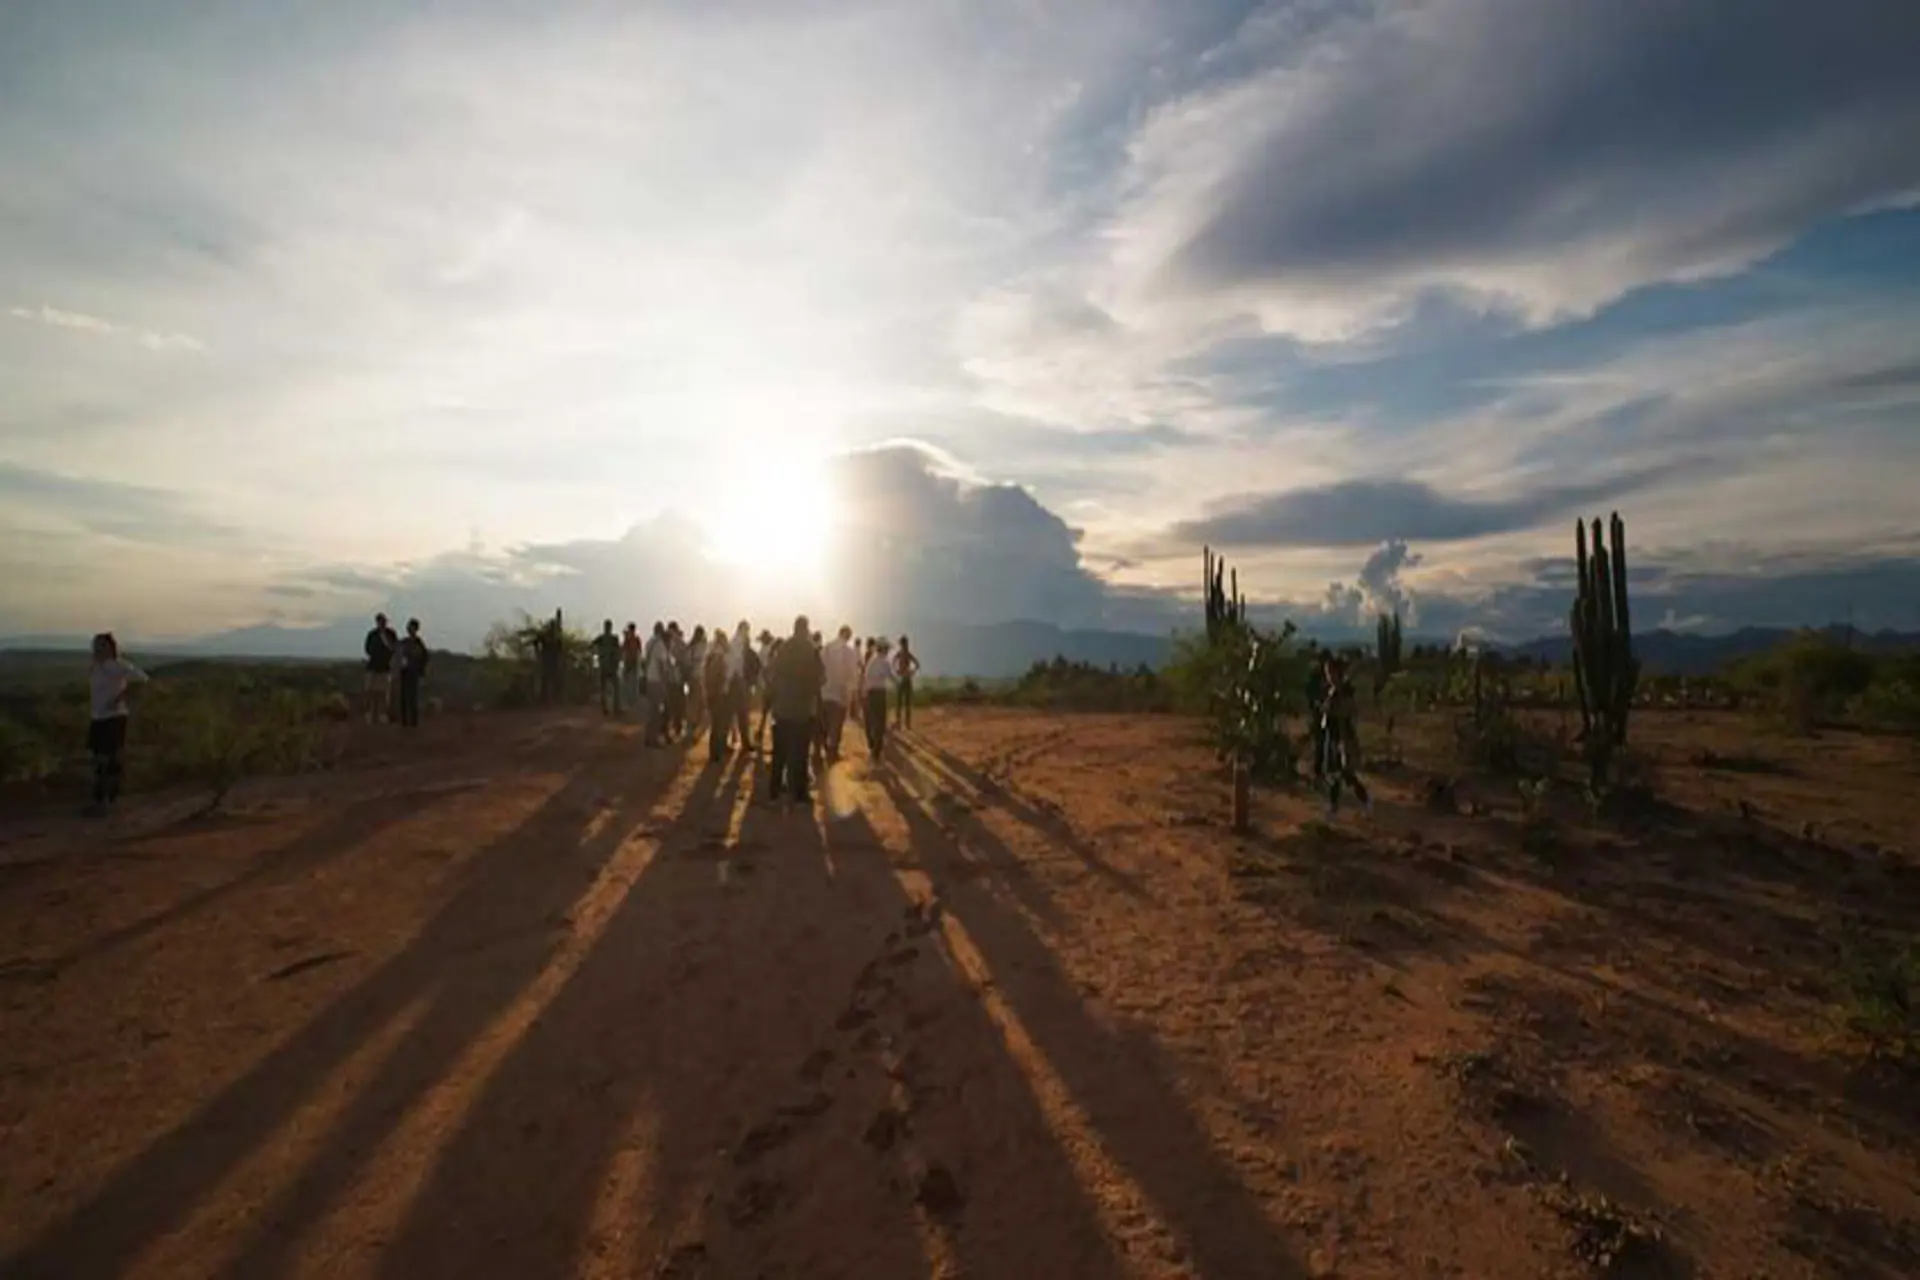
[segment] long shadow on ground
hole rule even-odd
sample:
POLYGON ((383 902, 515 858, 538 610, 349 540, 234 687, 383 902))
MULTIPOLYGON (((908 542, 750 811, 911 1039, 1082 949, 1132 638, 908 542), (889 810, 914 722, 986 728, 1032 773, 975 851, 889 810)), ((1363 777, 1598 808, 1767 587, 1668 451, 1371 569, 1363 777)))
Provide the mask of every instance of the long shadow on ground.
MULTIPOLYGON (((912 904, 870 828, 858 816, 822 830, 810 813, 751 803, 731 840, 724 834, 749 776, 741 763, 708 773, 685 808, 683 826, 704 838, 666 843, 629 887, 590 952, 464 1114, 381 1264, 383 1275, 565 1274, 599 1257, 673 1277, 757 1274, 857 1275, 878 1280, 927 1274, 929 1240, 968 1257, 967 1201, 901 1161, 913 1147, 914 1117, 885 1118, 904 1058, 882 1027, 907 1035, 905 1009, 887 1002, 881 977, 899 973, 912 904)), ((1083 1245, 1071 1274, 1101 1277, 1113 1267, 1090 1265, 1105 1247, 1066 1160, 1049 1145, 1021 1175, 1081 1208, 1051 1225, 1083 1245)), ((997 1046, 991 1025, 929 956, 919 959, 923 1013, 938 1007, 954 1031, 997 1046)), ((1019 1242, 977 1274, 1016 1275, 1005 1264, 1022 1256, 1019 1242)), ((1019 1120, 1044 1135, 1037 1114, 1019 1120)))
MULTIPOLYGON (((937 781, 908 767, 906 780, 888 775, 884 787, 908 824, 912 850, 929 872, 945 906, 978 947, 1003 997, 1099 1134, 1103 1145, 1179 1238, 1200 1274, 1211 1280, 1239 1277, 1282 1278, 1305 1273, 1275 1223, 1234 1174, 1174 1083, 1160 1048, 1147 1036, 1112 1030, 1095 1018, 1045 942, 995 893, 992 882, 954 872, 966 862, 931 811, 928 788, 937 781)), ((968 841, 982 843, 992 865, 1014 864, 1018 857, 981 825, 968 832, 968 841)))
POLYGON ((603 784, 585 772, 576 773, 520 825, 473 858, 460 889, 403 949, 189 1119, 150 1146, 98 1192, 0 1265, 8 1276, 107 1275, 124 1271, 143 1248, 181 1226, 208 1193, 271 1138, 357 1048, 418 1001, 424 1010, 347 1113, 307 1172, 263 1217, 245 1262, 269 1270, 340 1191, 343 1183, 399 1115, 438 1080, 452 1061, 537 977, 562 940, 554 924, 656 802, 678 761, 676 755, 652 758, 643 777, 606 815, 598 801, 603 784))

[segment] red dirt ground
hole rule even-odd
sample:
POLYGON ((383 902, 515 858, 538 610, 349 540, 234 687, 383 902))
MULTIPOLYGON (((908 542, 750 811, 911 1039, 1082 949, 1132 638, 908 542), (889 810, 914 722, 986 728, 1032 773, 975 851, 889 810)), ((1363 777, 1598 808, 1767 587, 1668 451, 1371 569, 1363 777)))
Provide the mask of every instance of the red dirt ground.
POLYGON ((1911 743, 1841 734, 1799 743, 1724 717, 1647 717, 1664 805, 1630 829, 1596 825, 1575 805, 1524 837, 1512 795, 1464 783, 1460 813, 1433 813, 1420 798, 1439 749, 1416 732, 1373 817, 1318 823, 1304 798, 1260 798, 1255 837, 1230 836, 1220 775, 1186 721, 972 711, 929 715, 886 766, 841 765, 812 815, 753 804, 761 764, 641 750, 630 728, 587 717, 502 716, 430 725, 411 764, 383 732, 336 773, 254 787, 224 819, 191 821, 151 800, 107 830, 61 821, 0 829, 0 1273, 10 1276, 141 1276, 1198 1277, 1908 1276, 1920 1274, 1920 1112, 1912 1077, 1862 1058, 1833 1012, 1840 938, 1914 935, 1920 892, 1907 852, 1920 818, 1920 765, 1911 743))

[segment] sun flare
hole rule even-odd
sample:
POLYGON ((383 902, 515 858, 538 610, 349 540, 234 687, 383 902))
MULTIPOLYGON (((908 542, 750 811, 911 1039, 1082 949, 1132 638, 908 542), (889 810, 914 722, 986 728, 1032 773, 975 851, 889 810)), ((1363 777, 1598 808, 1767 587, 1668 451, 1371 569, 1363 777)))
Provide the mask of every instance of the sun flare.
POLYGON ((728 473, 718 503, 706 508, 700 521, 709 549, 716 559, 735 567, 777 571, 785 575, 810 575, 821 567, 828 548, 835 514, 825 460, 797 451, 753 441, 726 462, 728 473))

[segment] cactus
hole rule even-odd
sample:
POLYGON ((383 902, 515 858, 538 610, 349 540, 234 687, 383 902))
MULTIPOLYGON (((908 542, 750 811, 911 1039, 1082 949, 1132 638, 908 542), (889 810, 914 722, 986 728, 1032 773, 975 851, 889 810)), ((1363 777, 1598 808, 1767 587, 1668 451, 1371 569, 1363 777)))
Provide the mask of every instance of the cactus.
POLYGON ((1402 668, 1403 641, 1402 620, 1397 609, 1391 616, 1384 613, 1378 614, 1376 630, 1376 646, 1377 668, 1375 684, 1376 698, 1390 680, 1402 668))
POLYGON ((1597 794, 1606 787, 1615 750, 1626 743, 1628 719, 1640 670, 1632 649, 1623 521, 1616 512, 1611 517, 1607 540, 1603 540, 1601 521, 1593 519, 1591 555, 1584 521, 1576 524, 1578 593, 1569 618, 1573 642, 1573 671, 1582 713, 1582 736, 1590 768, 1590 786, 1597 794))
POLYGON ((1237 569, 1229 571, 1223 559, 1206 547, 1203 551, 1203 582, 1205 590, 1205 614, 1207 634, 1210 640, 1218 640, 1224 630, 1240 626, 1246 619, 1245 601, 1238 588, 1237 569))

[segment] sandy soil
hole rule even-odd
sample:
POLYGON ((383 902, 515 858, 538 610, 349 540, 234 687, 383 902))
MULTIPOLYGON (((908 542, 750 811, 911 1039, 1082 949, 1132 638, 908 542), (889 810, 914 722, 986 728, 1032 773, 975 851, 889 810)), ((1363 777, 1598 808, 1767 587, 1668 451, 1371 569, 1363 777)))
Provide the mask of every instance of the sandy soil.
POLYGON ((812 815, 756 804, 761 765, 641 750, 631 730, 587 717, 504 716, 430 726, 411 764, 384 733, 326 776, 253 787, 224 819, 189 821, 157 801, 102 830, 56 820, 0 831, 0 1273, 10 1276, 139 1276, 1196 1277, 1910 1276, 1920 1273, 1920 1111, 1912 1078, 1862 1059, 1836 1025, 1831 996, 1843 937, 1915 930, 1920 891, 1908 848, 1920 826, 1920 764, 1910 743, 1845 735, 1794 743, 1729 718, 1647 717, 1665 806, 1629 828, 1594 825, 1575 805, 1525 837, 1515 796, 1465 780, 1455 814, 1422 802, 1438 737, 1416 725, 1373 818, 1321 823, 1303 798, 1261 798, 1256 837, 1230 836, 1220 773, 1181 720, 932 713, 883 766, 841 765, 812 815))

